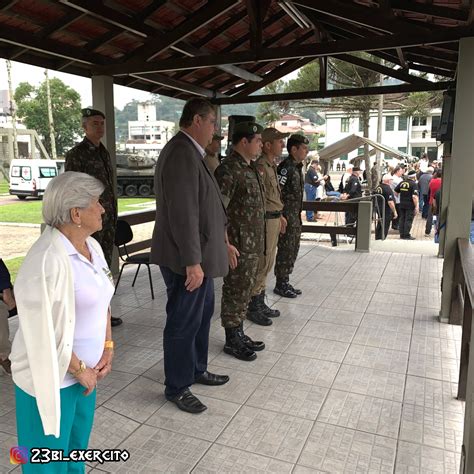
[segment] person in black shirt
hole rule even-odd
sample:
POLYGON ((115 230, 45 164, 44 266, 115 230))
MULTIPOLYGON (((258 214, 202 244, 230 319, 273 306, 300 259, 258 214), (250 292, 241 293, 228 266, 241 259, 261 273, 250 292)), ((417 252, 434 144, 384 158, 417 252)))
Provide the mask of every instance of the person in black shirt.
POLYGON ((390 185, 393 180, 392 174, 384 175, 381 183, 375 188, 375 193, 384 197, 384 200, 380 199, 377 199, 377 212, 380 218, 377 225, 376 232, 376 240, 384 239, 387 237, 390 225, 392 219, 397 217, 393 192, 390 185), (382 235, 382 220, 381 222, 382 213, 381 208, 385 205, 384 231, 382 235))
POLYGON ((411 236, 410 233, 414 218, 418 211, 418 188, 416 182, 416 170, 412 170, 408 172, 407 179, 398 184, 394 191, 400 195, 400 214, 399 225, 400 239, 411 240, 415 240, 415 237, 411 236))
MULTIPOLYGON (((353 167, 352 174, 349 178, 345 186, 342 194, 341 199, 352 199, 362 197, 362 188, 360 180, 359 175, 361 171, 359 167, 353 167)), ((356 216, 352 213, 346 212, 346 225, 354 224, 356 221, 356 216)))

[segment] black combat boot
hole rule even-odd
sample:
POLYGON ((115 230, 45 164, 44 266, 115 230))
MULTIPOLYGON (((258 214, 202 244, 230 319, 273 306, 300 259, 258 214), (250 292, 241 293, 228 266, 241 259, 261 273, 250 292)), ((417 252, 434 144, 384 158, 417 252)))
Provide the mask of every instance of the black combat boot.
POLYGON ((276 309, 272 309, 266 304, 265 299, 265 290, 261 290, 263 291, 258 295, 259 299, 260 308, 264 315, 271 318, 280 316, 280 311, 276 309))
POLYGON ((300 295, 302 294, 302 290, 295 288, 289 283, 288 282, 288 286, 296 295, 300 295))
POLYGON ((235 357, 240 360, 247 361, 251 361, 255 360, 257 356, 254 351, 247 346, 242 339, 241 334, 240 327, 235 328, 225 328, 226 340, 224 348, 224 352, 235 357))
POLYGON ((291 289, 289 285, 288 278, 283 279, 277 278, 276 285, 273 291, 277 294, 283 297, 292 298, 296 298, 297 294, 291 289))
POLYGON ((256 324, 264 326, 268 326, 272 324, 272 322, 264 313, 259 302, 259 295, 252 297, 249 303, 247 313, 247 319, 255 323, 256 324))
POLYGON ((264 349, 265 345, 263 341, 254 341, 248 336, 244 334, 243 326, 243 322, 241 322, 241 323, 238 329, 239 329, 239 334, 241 339, 248 348, 253 351, 260 351, 264 349))

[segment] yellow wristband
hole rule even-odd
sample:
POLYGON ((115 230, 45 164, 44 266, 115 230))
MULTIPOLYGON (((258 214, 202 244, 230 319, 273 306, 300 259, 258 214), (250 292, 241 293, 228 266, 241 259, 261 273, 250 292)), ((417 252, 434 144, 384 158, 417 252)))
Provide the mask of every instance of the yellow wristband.
POLYGON ((114 347, 114 342, 111 340, 106 340, 104 346, 105 349, 113 349, 114 347))

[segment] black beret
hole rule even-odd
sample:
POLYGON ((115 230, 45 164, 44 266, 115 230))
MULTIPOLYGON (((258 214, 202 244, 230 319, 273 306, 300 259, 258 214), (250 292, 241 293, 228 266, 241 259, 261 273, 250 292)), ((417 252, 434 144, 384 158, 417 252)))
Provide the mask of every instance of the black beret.
POLYGON ((85 118, 95 116, 100 116, 104 118, 105 119, 106 118, 104 113, 96 109, 88 108, 83 108, 85 109, 81 109, 82 117, 85 118))

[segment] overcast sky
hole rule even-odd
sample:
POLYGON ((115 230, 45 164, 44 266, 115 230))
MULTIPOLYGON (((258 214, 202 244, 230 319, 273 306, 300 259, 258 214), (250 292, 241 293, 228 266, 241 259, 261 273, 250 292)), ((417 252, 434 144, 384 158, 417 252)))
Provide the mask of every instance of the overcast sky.
MULTIPOLYGON (((81 96, 81 103, 82 107, 92 106, 91 80, 83 77, 49 70, 49 78, 56 77, 60 79, 66 84, 77 91, 81 96)), ((18 62, 12 61, 12 81, 14 90, 20 82, 28 82, 36 86, 44 80, 44 69, 18 62)), ((114 98, 115 106, 121 109, 129 102, 134 99, 141 100, 146 100, 151 98, 151 94, 135 89, 117 85, 114 85, 114 98)), ((2 58, 0 61, 0 90, 8 90, 8 83, 6 61, 2 58)))

